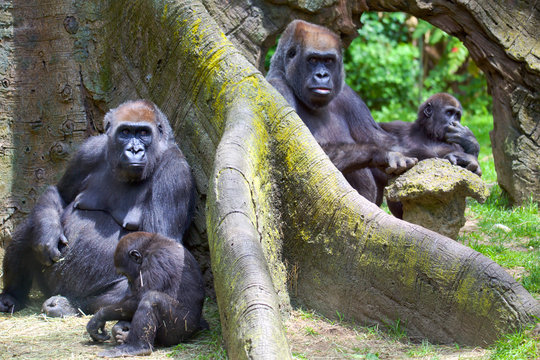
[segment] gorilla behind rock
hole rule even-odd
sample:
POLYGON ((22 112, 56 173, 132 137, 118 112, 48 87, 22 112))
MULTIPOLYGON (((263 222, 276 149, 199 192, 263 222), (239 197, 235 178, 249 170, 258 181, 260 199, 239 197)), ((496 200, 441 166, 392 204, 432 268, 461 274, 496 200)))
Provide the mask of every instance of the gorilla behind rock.
MULTIPOLYGON (((481 177, 481 169, 478 162, 479 145, 473 133, 466 127, 461 124, 462 106, 456 98, 446 93, 437 93, 420 105, 415 123, 396 121, 379 124, 383 129, 395 136, 405 154, 423 160, 429 158, 443 158, 449 160, 452 164, 462 166, 481 177)), ((388 207, 396 217, 402 218, 403 212, 401 203, 388 201, 388 207)))
POLYGON ((414 123, 399 121, 380 123, 381 127, 395 136, 404 152, 421 160, 429 158, 444 158, 449 160, 452 164, 461 166, 480 176, 482 172, 477 161, 479 152, 479 144, 474 135, 469 129, 461 124, 462 106, 456 98, 446 93, 437 93, 429 98, 419 107, 417 119, 414 123))
POLYGON ((326 28, 299 20, 295 20, 288 25, 280 39, 266 78, 285 98, 295 110, 332 161, 356 190, 368 200, 380 205, 382 201, 383 189, 387 181, 387 174, 399 174, 416 164, 417 160, 403 155, 398 151, 396 140, 379 127, 372 117, 367 107, 360 97, 344 82, 344 75, 341 44, 339 37, 326 28))
POLYGON ((87 325, 87 330, 94 341, 104 341, 110 338, 104 328, 107 321, 118 320, 125 326, 125 320, 132 320, 129 330, 122 344, 111 350, 102 352, 99 356, 112 357, 146 355, 151 353, 154 343, 167 346, 175 345, 191 336, 197 331, 208 326, 201 314, 204 300, 204 286, 201 272, 195 258, 181 245, 160 235, 141 232, 136 232, 124 236, 119 242, 114 255, 114 262, 117 272, 127 277, 129 284, 129 290, 125 297, 117 303, 101 308, 92 318, 87 325))
MULTIPOLYGON (((3 265, 4 287, 0 299, 0 311, 7 312, 23 308, 34 279, 46 296, 61 295, 67 297, 73 306, 86 313, 93 313, 103 306, 119 302, 127 289, 127 280, 114 272, 113 255, 119 239, 127 233, 138 230, 159 233, 181 243, 185 232, 191 221, 194 203, 194 187, 189 165, 174 141, 172 130, 164 114, 151 102, 141 100, 124 103, 107 113, 104 120, 106 133, 87 139, 68 165, 64 174, 56 186, 50 186, 40 197, 31 213, 16 231, 6 251, 3 265)), ((61 317, 64 310, 51 308, 52 302, 45 307, 61 317)))

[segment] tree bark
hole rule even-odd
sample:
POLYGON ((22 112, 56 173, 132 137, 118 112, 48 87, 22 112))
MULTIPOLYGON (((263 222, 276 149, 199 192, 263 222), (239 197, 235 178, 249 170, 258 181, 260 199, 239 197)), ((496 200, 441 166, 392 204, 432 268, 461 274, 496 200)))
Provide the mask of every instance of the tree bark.
MULTIPOLYGON (((366 323, 401 323, 410 336, 440 342, 487 344, 504 332, 518 328, 540 314, 539 303, 495 263, 476 252, 436 233, 395 219, 360 197, 331 163, 295 113, 243 54, 249 43, 261 46, 269 36, 246 40, 239 34, 246 24, 242 18, 230 17, 239 27, 227 35, 236 42, 231 43, 209 13, 216 15, 209 1, 202 4, 199 0, 154 1, 150 0, 114 1, 53 0, 47 2, 14 0, 0 6, 3 35, 0 50, 0 69, 10 82, 0 93, 5 108, 1 124, 5 130, 2 163, 13 163, 2 197, 5 204, 12 200, 15 215, 27 211, 44 186, 60 175, 65 156, 87 135, 99 128, 100 114, 128 99, 143 97, 154 101, 168 115, 180 145, 193 169, 199 194, 199 205, 192 236, 203 243, 208 236, 216 292, 227 349, 231 358, 290 358, 281 318, 290 308, 289 296, 332 317, 336 313, 366 323), (47 169, 39 182, 36 175, 37 166, 47 169), (41 119, 41 127, 32 128, 35 119, 41 119)), ((330 9, 347 8, 349 3, 340 2, 321 9, 321 13, 338 14, 330 9)), ((223 14, 234 15, 235 4, 223 2, 223 14)), ((248 55, 249 60, 259 64, 263 50, 248 55)), ((264 25, 267 14, 254 10, 264 25)), ((308 17, 318 18, 317 11, 310 8, 308 17)), ((307 10, 298 5, 297 13, 307 10)))

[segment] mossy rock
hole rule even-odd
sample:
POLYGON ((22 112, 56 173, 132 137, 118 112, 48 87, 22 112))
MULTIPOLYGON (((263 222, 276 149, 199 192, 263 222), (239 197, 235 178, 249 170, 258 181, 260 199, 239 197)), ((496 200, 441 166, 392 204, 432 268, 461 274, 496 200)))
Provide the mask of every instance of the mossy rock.
POLYGON ((465 222, 465 200, 468 195, 482 203, 489 197, 489 190, 480 177, 465 169, 451 164, 447 160, 434 158, 421 161, 414 167, 394 180, 385 190, 385 195, 389 201, 400 201, 403 205, 403 220, 414 223, 455 239, 465 222))

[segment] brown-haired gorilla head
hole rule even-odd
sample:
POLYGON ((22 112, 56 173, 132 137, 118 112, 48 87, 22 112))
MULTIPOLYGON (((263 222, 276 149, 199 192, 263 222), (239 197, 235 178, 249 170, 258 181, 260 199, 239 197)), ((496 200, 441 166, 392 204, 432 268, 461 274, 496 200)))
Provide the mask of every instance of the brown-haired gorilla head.
POLYGON ((438 93, 428 98, 425 102, 420 105, 416 122, 429 138, 444 142, 448 127, 460 122, 462 113, 462 107, 459 101, 451 95, 446 93, 438 93))
POLYGON ((155 165, 163 153, 174 141, 172 130, 165 116, 154 103, 144 100, 138 100, 126 102, 108 112, 104 119, 104 126, 108 137, 107 154, 107 160, 117 179, 124 182, 136 182, 144 180, 153 173, 155 165))
POLYGON ((275 55, 272 59, 272 66, 275 70, 281 71, 286 82, 293 90, 296 97, 309 108, 314 109, 326 106, 341 90, 343 86, 344 74, 342 59, 342 50, 340 38, 334 33, 324 27, 299 20, 295 20, 289 24, 282 35, 277 47, 275 55))

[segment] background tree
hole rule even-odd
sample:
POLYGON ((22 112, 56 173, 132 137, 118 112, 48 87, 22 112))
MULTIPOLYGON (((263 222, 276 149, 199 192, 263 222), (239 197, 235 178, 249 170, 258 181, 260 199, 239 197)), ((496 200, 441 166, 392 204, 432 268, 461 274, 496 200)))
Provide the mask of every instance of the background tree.
MULTIPOLYGON (((491 260, 438 234, 388 216, 354 192, 321 150, 297 116, 252 64, 262 68, 265 52, 290 19, 298 17, 330 26, 348 43, 355 35, 360 12, 369 10, 386 11, 405 10, 463 38, 473 57, 486 73, 493 94, 496 122, 511 123, 512 130, 498 154, 498 162, 512 169, 516 148, 524 165, 508 175, 528 185, 522 193, 537 189, 538 181, 522 149, 534 139, 534 130, 527 130, 538 103, 538 69, 534 51, 520 51, 536 41, 538 16, 524 16, 519 7, 527 3, 495 5, 488 1, 465 2, 337 1, 308 3, 282 0, 241 2, 160 0, 114 1, 52 0, 48 2, 15 0, 1 3, 0 87, 2 160, 2 229, 7 236, 15 222, 28 210, 46 185, 59 178, 66 159, 87 135, 100 131, 102 113, 130 98, 146 97, 157 103, 170 118, 180 146, 192 164, 199 193, 199 211, 192 234, 191 244, 204 244, 208 236, 224 335, 231 358, 289 357, 280 317, 289 307, 289 294, 328 315, 337 311, 349 318, 372 323, 403 321, 410 336, 442 342, 454 341, 467 344, 484 344, 540 314, 538 302, 491 260), (510 25, 522 35, 511 41, 503 36, 510 25), (505 21, 491 22, 494 16, 504 16, 505 21)), ((495 137, 502 132, 496 125, 495 137)))

